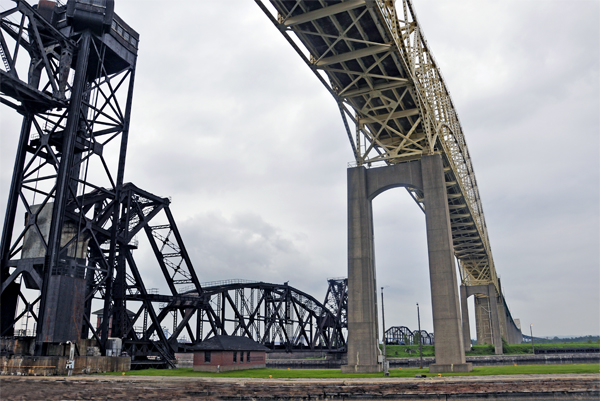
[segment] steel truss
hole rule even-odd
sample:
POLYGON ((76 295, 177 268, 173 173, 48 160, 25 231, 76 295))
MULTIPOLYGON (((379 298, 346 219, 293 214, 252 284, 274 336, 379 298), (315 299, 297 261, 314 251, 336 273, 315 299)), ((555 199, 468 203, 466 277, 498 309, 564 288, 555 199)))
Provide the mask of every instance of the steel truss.
POLYGON ((402 345, 415 345, 419 344, 419 339, 423 345, 434 345, 435 342, 433 333, 429 333, 424 330, 419 331, 417 330, 413 332, 408 328, 404 326, 393 326, 386 330, 385 337, 386 344, 395 345, 395 344, 402 345))
POLYGON ((137 52, 138 35, 113 12, 110 0, 102 6, 71 0, 64 6, 49 1, 33 8, 21 0, 15 0, 15 7, 0 14, 0 55, 4 63, 0 68, 0 101, 22 115, 23 120, 2 236, 1 250, 2 306, 0 337, 15 337, 17 324, 32 316, 35 328, 35 355, 47 355, 52 344, 94 338, 105 355, 113 338, 121 338, 123 351, 132 357, 134 366, 153 365, 173 366, 174 354, 185 335, 192 344, 216 334, 246 335, 273 348, 341 351, 345 349, 347 283, 343 280, 330 280, 325 306, 309 295, 287 285, 239 283, 202 288, 169 208, 169 201, 123 181, 137 52), (143 276, 150 273, 149 266, 139 266, 133 255, 140 237, 144 237, 151 248, 168 293, 162 294, 145 286, 143 276), (85 23, 78 22, 77 12, 86 12, 85 23), (98 325, 92 322, 92 313, 99 314, 98 325), (22 215, 26 217, 24 225, 17 224, 22 215), (170 324, 174 327, 170 334, 165 327, 170 324))
POLYGON ((161 326, 161 316, 155 304, 168 299, 200 306, 203 301, 179 296, 179 287, 193 285, 202 292, 168 207, 169 202, 123 182, 137 52, 138 34, 113 13, 112 2, 96 2, 93 6, 72 0, 65 6, 50 2, 42 3, 33 9, 26 1, 16 0, 15 7, 0 14, 1 102, 24 116, 13 174, 1 243, 2 313, 0 336, 14 336, 16 323, 32 316, 36 326, 35 355, 47 354, 49 345, 94 337, 105 353, 109 336, 125 339, 124 349, 132 355, 152 355, 170 361, 173 353, 161 326), (134 236, 142 230, 148 237, 171 294, 163 296, 149 294, 144 286, 141 273, 132 256, 134 236), (89 319, 94 298, 102 302, 101 327, 96 330, 89 319), (145 326, 141 333, 134 330, 133 325, 142 314, 145 326), (142 306, 130 317, 127 308, 135 300, 142 306), (166 216, 162 224, 150 225, 161 212, 166 216), (80 12, 86 13, 83 24, 79 24, 80 12), (24 227, 14 223, 25 216, 24 227))
MULTIPOLYGON (((133 358, 132 363, 138 367, 145 364, 173 365, 174 353, 178 348, 177 335, 169 338, 165 332, 165 318, 170 317, 177 321, 177 315, 171 316, 169 312, 206 309, 207 303, 202 296, 187 296, 182 293, 192 287, 197 294, 202 294, 202 289, 169 207, 170 201, 142 190, 129 183, 123 185, 120 206, 120 219, 118 223, 116 274, 110 283, 104 269, 106 249, 100 248, 103 252, 94 252, 90 245, 90 265, 101 266, 87 276, 83 338, 91 336, 102 342, 102 334, 106 332, 112 337, 122 338, 124 351, 133 358), (169 294, 160 294, 154 289, 147 289, 142 277, 152 272, 148 266, 139 267, 133 256, 133 251, 138 248, 139 236, 144 236, 154 253, 156 264, 155 269, 160 271, 169 290, 169 294), (104 313, 110 319, 103 318, 99 333, 95 330, 90 318, 94 299, 103 303, 104 313), (112 291, 112 298, 106 295, 112 291), (165 303, 171 307, 165 308, 165 303)), ((89 206, 101 211, 111 203, 101 190, 90 196, 89 206)), ((185 329, 194 339, 192 329, 184 316, 179 333, 185 329)), ((103 233, 111 232, 110 228, 93 232, 101 244, 103 233)))
MULTIPOLYGON (((467 286, 494 283, 499 294, 501 290, 496 274, 482 206, 472 162, 459 119, 442 75, 425 39, 410 0, 400 0, 398 11, 392 0, 317 0, 255 0, 265 13, 335 99, 339 107, 357 166, 390 165, 414 160, 433 153, 440 153, 443 157, 455 255, 458 260, 462 280, 467 286)), ((423 194, 420 190, 406 188, 423 210, 423 194)))
MULTIPOLYGON (((343 318, 346 314, 345 299, 347 299, 347 279, 330 279, 325 303, 321 303, 311 296, 287 284, 276 284, 241 280, 207 283, 202 284, 203 294, 209 305, 207 309, 197 310, 196 323, 196 332, 192 339, 205 340, 215 335, 233 335, 249 337, 273 350, 280 350, 288 352, 299 351, 313 351, 346 352, 347 323, 343 318)), ((170 311, 186 309, 169 303, 162 311, 170 311)), ((173 338, 181 332, 183 322, 173 329, 173 338)), ((194 311, 189 309, 181 314, 190 320, 194 311)), ((195 289, 185 295, 196 296, 195 289)))

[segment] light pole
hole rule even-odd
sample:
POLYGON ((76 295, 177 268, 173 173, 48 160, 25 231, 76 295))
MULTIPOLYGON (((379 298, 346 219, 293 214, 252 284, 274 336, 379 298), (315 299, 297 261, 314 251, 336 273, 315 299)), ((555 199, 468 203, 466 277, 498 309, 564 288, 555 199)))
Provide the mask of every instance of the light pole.
POLYGON ((535 354, 534 341, 533 335, 532 332, 532 326, 534 325, 530 324, 530 331, 532 346, 532 350, 533 354, 535 354))
POLYGON ((28 320, 29 320, 31 316, 30 317, 30 312, 28 311, 27 310, 26 319, 25 336, 28 336, 28 320))
POLYGON ((385 321, 384 306, 384 302, 383 291, 384 287, 381 287, 381 291, 382 311, 382 315, 383 337, 383 364, 384 376, 389 376, 389 372, 387 364, 386 355, 386 348, 385 327, 385 321))
POLYGON ((418 335, 419 341, 419 348, 420 360, 419 369, 421 369, 423 368, 423 364, 422 345, 421 326, 420 325, 420 316, 419 305, 417 302, 418 322, 418 329, 419 337, 418 335))

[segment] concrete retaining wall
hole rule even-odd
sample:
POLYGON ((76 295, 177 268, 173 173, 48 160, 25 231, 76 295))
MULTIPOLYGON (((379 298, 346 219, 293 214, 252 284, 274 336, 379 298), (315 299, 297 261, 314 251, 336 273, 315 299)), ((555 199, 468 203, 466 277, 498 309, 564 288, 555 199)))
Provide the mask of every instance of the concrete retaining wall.
POLYGON ((340 360, 312 359, 267 359, 266 364, 266 368, 281 369, 288 369, 286 368, 295 369, 340 369, 342 365, 340 360))
MULTIPOLYGON (((0 358, 0 375, 37 375, 41 376, 58 375, 68 375, 66 365, 69 358, 64 356, 16 356, 8 357, 4 356, 0 358)), ((131 364, 131 357, 125 357, 87 356, 81 356, 74 359, 75 363, 73 374, 80 374, 97 373, 121 371, 129 371, 131 364)))
MULTIPOLYGON (((510 365, 516 364, 520 365, 529 364, 563 364, 586 363, 600 363, 600 355, 593 353, 581 354, 576 353, 572 354, 521 355, 467 356, 466 361, 473 364, 473 366, 487 366, 510 365)), ((267 368, 288 369, 340 369, 342 365, 340 361, 320 359, 299 359, 275 360, 267 359, 267 368)), ((415 368, 419 367, 419 357, 415 358, 388 358, 390 368, 415 368)), ((423 367, 427 367, 435 362, 435 358, 431 357, 423 357, 423 367)))
POLYGON ((340 359, 342 356, 347 359, 347 354, 343 353, 336 354, 334 353, 330 353, 327 351, 296 351, 292 352, 278 351, 271 351, 267 353, 267 360, 276 359, 274 360, 287 359, 301 359, 313 357, 320 358, 336 358, 339 354, 340 359))

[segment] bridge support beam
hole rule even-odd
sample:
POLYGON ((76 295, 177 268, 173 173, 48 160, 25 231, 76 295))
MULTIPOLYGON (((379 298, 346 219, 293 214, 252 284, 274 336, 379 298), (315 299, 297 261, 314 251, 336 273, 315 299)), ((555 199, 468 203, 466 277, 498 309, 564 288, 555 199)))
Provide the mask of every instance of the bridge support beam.
POLYGON ((496 293, 496 289, 493 283, 488 284, 488 295, 490 303, 491 317, 493 326, 493 337, 495 349, 495 354, 499 355, 503 354, 501 325, 498 308, 499 304, 498 301, 498 297, 496 293))
POLYGON ((363 167, 348 169, 348 365, 342 366, 342 372, 380 372, 382 367, 378 360, 380 353, 378 345, 378 323, 373 231, 372 204, 367 192, 367 170, 363 167))
POLYGON ((394 187, 409 187, 424 190, 425 201, 428 251, 436 352, 436 363, 430 366, 430 372, 464 372, 472 370, 472 365, 465 362, 465 358, 457 279, 445 182, 441 155, 437 154, 423 157, 418 161, 367 170, 363 167, 348 168, 348 360, 348 364, 341 369, 345 372, 372 372, 380 370, 378 340, 377 303, 375 273, 372 207, 372 199, 380 193, 394 187))
POLYGON ((499 313, 499 307, 502 304, 498 302, 497 290, 492 282, 488 285, 466 286, 462 286, 465 290, 466 297, 473 295, 480 295, 475 297, 475 311, 476 317, 477 339, 478 344, 493 344, 495 347, 495 355, 503 355, 501 327, 499 313))
POLYGON ((463 338, 465 351, 471 351, 470 327, 468 305, 467 288, 463 283, 460 287, 461 308, 462 314, 462 320, 463 338))
POLYGON ((466 372, 472 370, 472 364, 466 363, 459 300, 459 289, 457 279, 447 195, 441 155, 430 155, 421 158, 423 189, 425 199, 426 223, 431 291, 435 340, 435 348, 436 362, 428 367, 431 373, 452 372, 466 372))

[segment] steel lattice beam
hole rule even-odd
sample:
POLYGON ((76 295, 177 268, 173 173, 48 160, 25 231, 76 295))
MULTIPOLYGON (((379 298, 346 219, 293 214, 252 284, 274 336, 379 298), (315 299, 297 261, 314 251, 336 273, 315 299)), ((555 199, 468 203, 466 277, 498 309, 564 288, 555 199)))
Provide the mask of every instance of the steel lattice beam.
MULTIPOLYGON (((335 1, 271 0, 268 7, 262 0, 255 1, 282 33, 339 104, 347 132, 357 165, 374 166, 380 164, 389 165, 413 160, 432 153, 442 153, 444 161, 455 251, 464 283, 471 285, 494 283, 499 289, 482 207, 471 159, 460 123, 447 87, 422 32, 410 0, 402 0, 397 12, 394 2, 386 0, 362 1, 335 1)), ((417 203, 423 208, 421 191, 409 190, 417 203)))
MULTIPOLYGON (((200 323, 196 331, 196 340, 201 341, 216 335, 236 335, 248 337, 274 350, 279 349, 291 352, 296 350, 313 351, 345 352, 347 326, 340 317, 346 315, 346 307, 344 301, 347 297, 346 279, 341 279, 341 286, 339 281, 331 280, 326 300, 323 304, 311 296, 286 284, 277 284, 239 280, 232 280, 220 283, 205 283, 202 287, 202 295, 209 307, 198 316, 200 323), (208 331, 202 330, 205 324, 211 325, 208 331), (210 316, 219 316, 211 323, 210 316)), ((182 309, 174 304, 166 306, 164 310, 182 309)), ((193 297, 197 294, 194 289, 185 294, 193 297)), ((181 326, 175 332, 181 332, 181 326)))

